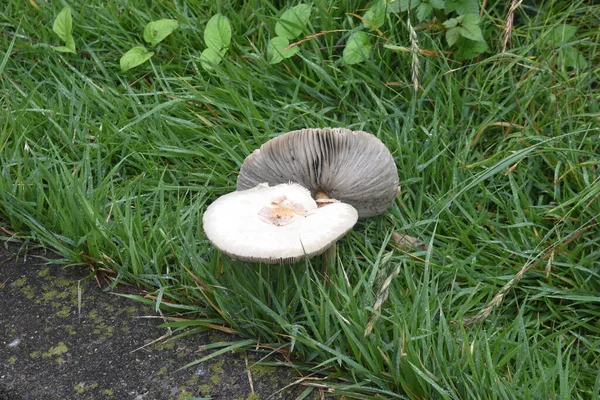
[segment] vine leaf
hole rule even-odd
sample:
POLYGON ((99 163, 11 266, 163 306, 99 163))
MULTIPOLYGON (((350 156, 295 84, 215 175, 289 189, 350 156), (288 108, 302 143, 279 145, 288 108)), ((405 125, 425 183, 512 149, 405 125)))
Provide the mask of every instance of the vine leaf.
POLYGON ((145 27, 143 34, 144 40, 149 43, 153 46, 155 46, 163 40, 175 30, 179 25, 177 21, 172 19, 162 19, 155 21, 149 22, 145 27))
POLYGON ((273 38, 269 41, 267 49, 268 61, 271 64, 275 64, 280 62, 284 59, 291 57, 299 51, 299 47, 295 46, 289 49, 286 48, 289 44, 289 40, 284 37, 277 36, 273 38))
POLYGON ((217 53, 221 53, 222 50, 229 47, 231 42, 232 32, 230 24, 226 17, 220 14, 214 14, 207 23, 204 32, 204 39, 206 46, 217 53))
POLYGON ((345 63, 350 65, 359 63, 369 58, 371 51, 371 45, 368 34, 364 32, 359 31, 353 33, 349 38, 343 52, 343 59, 345 63))
POLYGON ((74 39, 72 35, 72 28, 73 24, 71 8, 65 6, 57 16, 54 21, 52 30, 58 35, 61 40, 65 42, 65 46, 58 46, 54 47, 54 51, 63 52, 76 53, 76 49, 74 39))
POLYGON ((122 73, 130 69, 140 65, 150 59, 155 53, 151 51, 148 51, 145 47, 141 46, 136 46, 131 49, 122 56, 120 60, 120 66, 122 73))
POLYGON ((310 5, 304 4, 299 4, 285 11, 281 16, 276 24, 275 29, 277 36, 292 40, 298 37, 302 32, 309 21, 312 9, 310 5))

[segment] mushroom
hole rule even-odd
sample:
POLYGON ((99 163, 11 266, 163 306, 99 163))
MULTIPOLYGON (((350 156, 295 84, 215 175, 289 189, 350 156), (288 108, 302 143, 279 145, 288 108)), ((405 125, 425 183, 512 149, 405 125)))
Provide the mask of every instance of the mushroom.
POLYGON ((290 132, 270 140, 247 157, 241 168, 236 191, 222 196, 209 206, 203 216, 203 226, 208 239, 221 251, 233 257, 250 261, 260 261, 268 263, 295 262, 303 258, 321 254, 353 227, 357 219, 382 214, 391 206, 396 195, 398 184, 398 176, 394 160, 386 146, 377 138, 369 133, 341 128, 307 129, 290 132))
POLYGON ((233 192, 220 197, 208 207, 203 217, 203 224, 205 233, 214 246, 230 256, 249 261, 271 263, 296 262, 306 256, 311 257, 322 253, 353 227, 358 218, 357 212, 352 206, 339 202, 333 202, 325 207, 318 207, 309 190, 297 184, 292 183, 273 186, 263 183, 251 189, 233 192))
POLYGON ((391 154, 385 145, 375 136, 363 131, 353 131, 342 128, 325 128, 323 129, 306 129, 289 132, 267 142, 247 157, 241 167, 237 185, 237 190, 246 190, 265 182, 271 185, 290 182, 295 182, 309 189, 315 198, 330 198, 352 205, 358 212, 359 218, 374 216, 384 213, 392 204, 395 198, 399 181, 396 166, 391 154))

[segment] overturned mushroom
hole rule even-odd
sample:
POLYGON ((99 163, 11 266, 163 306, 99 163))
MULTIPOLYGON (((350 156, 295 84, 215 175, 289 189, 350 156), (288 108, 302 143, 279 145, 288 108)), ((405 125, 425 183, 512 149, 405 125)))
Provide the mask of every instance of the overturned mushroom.
POLYGON ((241 168, 237 184, 237 190, 246 190, 265 182, 271 185, 290 182, 295 182, 309 189, 314 197, 328 197, 351 205, 357 209, 360 218, 378 215, 386 211, 394 201, 398 185, 398 174, 393 158, 386 146, 377 137, 362 131, 353 131, 343 128, 306 129, 290 132, 268 141, 246 158, 241 168))
POLYGON ((282 184, 272 187, 267 184, 261 184, 251 189, 229 193, 219 198, 209 206, 203 217, 203 224, 205 232, 210 241, 221 251, 233 257, 249 261, 261 261, 267 263, 296 262, 306 256, 310 257, 322 253, 353 227, 358 217, 356 210, 351 206, 338 201, 320 209, 307 189, 297 184, 282 184))
POLYGON ((394 200, 398 185, 398 176, 395 164, 389 151, 381 141, 369 133, 340 128, 326 129, 306 129, 287 133, 271 140, 247 157, 243 164, 238 178, 237 191, 221 197, 208 207, 203 218, 203 224, 206 235, 215 246, 228 255, 245 260, 272 263, 297 261, 304 257, 322 253, 356 224, 357 219, 381 214, 389 208, 394 200))

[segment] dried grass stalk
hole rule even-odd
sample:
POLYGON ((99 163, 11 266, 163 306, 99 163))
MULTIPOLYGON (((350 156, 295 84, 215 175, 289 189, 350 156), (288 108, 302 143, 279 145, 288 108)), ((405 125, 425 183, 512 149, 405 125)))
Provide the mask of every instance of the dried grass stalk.
POLYGON ((523 1, 524 0, 512 0, 512 3, 509 9, 504 27, 504 33, 502 49, 502 54, 504 54, 511 40, 514 21, 514 15, 516 11, 523 1))
POLYGON ((410 16, 410 11, 407 18, 407 25, 409 30, 409 34, 410 42, 411 43, 410 48, 412 56, 411 64, 412 80, 412 85, 415 91, 417 91, 419 87, 419 60, 420 48, 418 43, 418 39, 416 31, 411 23, 410 16))
POLYGON ((378 292, 376 300, 373 306, 374 313, 372 312, 364 331, 364 337, 369 336, 372 332, 375 322, 384 303, 387 299, 389 295, 389 289, 391 284, 395 277, 397 277, 401 270, 402 263, 398 263, 398 264, 392 272, 391 274, 387 276, 381 285, 378 292))
MULTIPOLYGON (((554 256, 558 251, 559 247, 564 247, 581 236, 584 232, 599 224, 594 219, 587 222, 580 228, 564 239, 556 243, 547 250, 543 254, 540 258, 524 265, 515 276, 498 291, 484 309, 483 309, 473 317, 465 318, 463 321, 464 326, 469 326, 486 319, 501 303, 507 293, 522 279, 526 272, 536 267, 544 260, 548 259, 553 260, 554 256)), ((548 270, 549 266, 546 266, 546 270, 548 270)))

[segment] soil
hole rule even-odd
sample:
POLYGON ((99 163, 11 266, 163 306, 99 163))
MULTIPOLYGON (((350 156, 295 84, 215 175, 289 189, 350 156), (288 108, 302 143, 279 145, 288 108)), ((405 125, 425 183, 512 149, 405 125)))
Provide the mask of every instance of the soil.
MULTIPOLYGON (((172 341, 157 340, 169 332, 158 326, 164 322, 152 307, 102 290, 95 279, 90 277, 89 268, 57 265, 55 254, 43 249, 25 250, 19 245, 0 241, 0 400, 33 399, 39 400, 70 399, 119 399, 146 400, 221 399, 225 400, 296 399, 306 390, 307 386, 295 385, 285 388, 300 378, 289 369, 264 366, 256 363, 261 356, 252 352, 229 353, 185 369, 181 367, 205 355, 200 347, 218 341, 234 341, 238 338, 210 332, 192 335, 172 341)), ((316 390, 306 398, 325 398, 316 390)), ((128 292, 135 291, 141 294, 141 289, 126 287, 128 292)))

